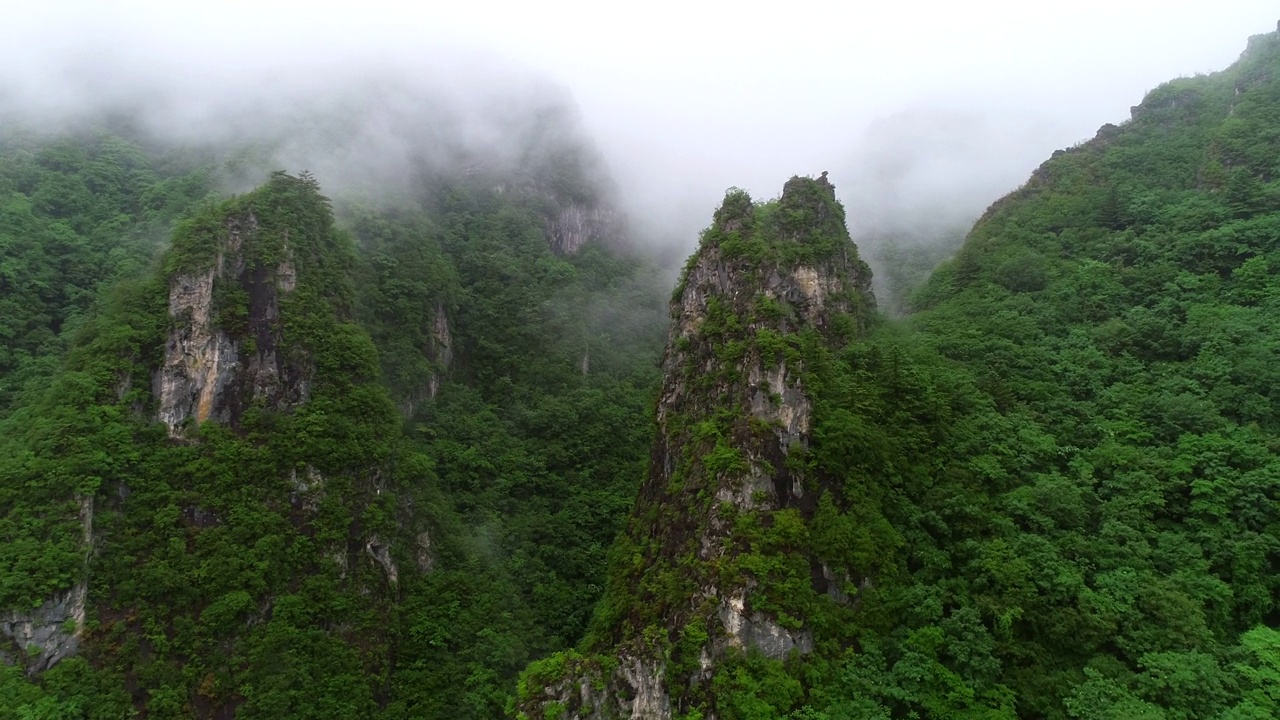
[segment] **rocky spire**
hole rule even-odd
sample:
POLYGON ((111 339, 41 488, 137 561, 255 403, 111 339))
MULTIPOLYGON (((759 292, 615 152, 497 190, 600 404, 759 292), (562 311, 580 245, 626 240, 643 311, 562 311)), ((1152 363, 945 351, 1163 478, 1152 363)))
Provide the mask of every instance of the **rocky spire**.
POLYGON ((163 364, 154 377, 158 419, 165 424, 171 437, 185 437, 189 425, 212 420, 235 424, 244 408, 255 401, 281 411, 304 403, 309 391, 308 370, 285 362, 278 352, 282 332, 280 298, 296 289, 297 275, 287 230, 280 239, 280 259, 272 265, 249 263, 262 240, 258 217, 252 208, 223 217, 215 237, 216 251, 201 267, 175 272, 170 279, 168 310, 171 322, 163 364))
POLYGON ((834 189, 824 174, 818 179, 796 177, 787 182, 779 200, 758 205, 742 190, 730 190, 687 268, 671 303, 672 325, 663 361, 664 379, 657 409, 657 431, 649 475, 615 555, 610 581, 590 643, 600 652, 593 656, 568 655, 530 669, 521 685, 522 709, 529 718, 546 717, 550 707, 565 709, 567 718, 668 718, 695 710, 714 713, 713 680, 724 658, 752 650, 776 661, 814 650, 814 630, 805 619, 786 612, 788 589, 769 568, 771 563, 801 564, 810 592, 847 599, 839 586, 844 570, 828 568, 801 548, 779 549, 769 536, 794 525, 801 531, 813 513, 821 482, 804 469, 813 427, 813 381, 827 349, 858 334, 874 310, 869 271, 849 237, 834 189))

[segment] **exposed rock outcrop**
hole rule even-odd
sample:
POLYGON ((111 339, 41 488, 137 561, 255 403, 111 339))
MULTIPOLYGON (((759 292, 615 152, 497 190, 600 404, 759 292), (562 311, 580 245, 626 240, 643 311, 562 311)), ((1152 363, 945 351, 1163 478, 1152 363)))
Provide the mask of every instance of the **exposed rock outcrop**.
MULTIPOLYGON (((431 335, 432 343, 432 360, 436 363, 437 371, 431 374, 428 381, 427 398, 434 398, 438 392, 442 381, 443 373, 447 371, 452 364, 453 356, 453 341, 446 309, 442 303, 437 303, 434 310, 431 335)), ((406 415, 412 415, 411 406, 406 415)))
POLYGON ((717 654, 722 654, 723 650, 730 647, 748 651, 755 650, 765 657, 778 660, 785 660, 793 650, 805 654, 813 651, 812 633, 806 629, 792 630, 784 628, 774 619, 765 613, 757 611, 748 613, 746 609, 748 587, 743 587, 719 605, 718 617, 726 633, 717 647, 717 654))
POLYGON ((85 618, 87 584, 82 579, 71 588, 57 594, 38 608, 30 611, 8 611, 0 615, 0 632, 11 641, 11 649, 0 654, 7 662, 20 662, 25 664, 28 673, 33 675, 44 671, 77 652, 85 618))
MULTIPOLYGON (((261 189, 206 209, 178 227, 161 275, 145 285, 127 315, 109 316, 103 327, 131 329, 130 341, 93 346, 98 386, 90 419, 60 432, 26 482, 51 498, 40 507, 57 521, 50 553, 60 564, 31 586, 51 593, 26 592, 0 612, 0 659, 36 675, 78 652, 119 680, 112 689, 141 716, 158 713, 154 668, 165 666, 176 713, 203 718, 229 718, 254 702, 254 689, 240 682, 215 683, 214 676, 300 679, 325 673, 324 660, 295 669, 283 655, 251 656, 264 627, 284 622, 367 670, 369 686, 342 671, 343 692, 367 698, 351 707, 369 708, 396 656, 396 605, 405 587, 435 565, 426 495, 405 486, 400 459, 399 417, 382 387, 374 341, 352 320, 354 252, 346 237, 334 230, 330 208, 313 179, 277 173, 261 189), (157 433, 146 418, 153 411, 168 431, 157 433), (186 639, 212 637, 194 653, 186 639), (138 387, 149 379, 155 391, 150 397, 138 387), (83 492, 79 508, 65 501, 83 492)), ((451 343, 443 306, 425 326, 447 364, 451 343)))
POLYGON ((454 353, 454 342, 447 308, 442 301, 436 301, 431 311, 430 324, 419 350, 422 356, 429 364, 430 370, 425 373, 425 382, 420 380, 397 389, 396 398, 400 413, 406 418, 411 418, 422 403, 437 396, 453 363, 454 353))
MULTIPOLYGON (((757 207, 744 192, 731 190, 690 263, 672 300, 672 326, 662 365, 664 377, 656 414, 658 429, 648 479, 642 488, 626 538, 627 567, 613 567, 611 595, 604 602, 617 613, 596 630, 609 641, 594 656, 575 658, 554 672, 535 666, 527 676, 521 710, 533 719, 564 710, 564 718, 669 718, 696 710, 708 718, 716 716, 711 684, 719 667, 729 658, 754 653, 776 661, 815 650, 814 630, 802 618, 782 612, 789 602, 766 567, 763 537, 774 527, 811 518, 823 479, 808 475, 804 460, 814 432, 813 366, 829 346, 848 340, 864 327, 874 308, 869 272, 845 230, 843 212, 825 175, 818 179, 792 178, 777 201, 757 207)), ((858 568, 828 568, 801 548, 782 549, 786 562, 813 568, 813 593, 829 603, 849 603, 834 579, 857 576, 858 568)))
POLYGON ((571 203, 558 208, 558 212, 547 220, 548 238, 552 251, 560 255, 571 255, 576 253, 590 241, 612 242, 618 233, 619 215, 613 208, 601 205, 589 206, 579 203, 571 203))
MULTIPOLYGON (((86 617, 88 579, 83 575, 72 587, 56 594, 37 608, 30 610, 10 610, 0 613, 0 634, 10 642, 8 648, 0 647, 0 661, 23 664, 29 676, 41 673, 78 651, 86 617)), ((92 546, 94 507, 93 497, 80 497, 80 518, 83 530, 82 541, 87 554, 92 546)))
POLYGON ((615 669, 608 678, 599 664, 572 653, 560 676, 552 683, 540 688, 538 700, 522 717, 542 717, 549 708, 566 709, 568 714, 559 716, 579 720, 612 720, 619 717, 637 720, 673 720, 672 702, 666 687, 665 667, 660 660, 639 658, 624 651, 613 662, 615 669))
POLYGON ((286 410, 305 402, 310 390, 304 369, 285 361, 281 354, 280 297, 295 290, 298 275, 285 237, 285 256, 274 268, 246 261, 260 229, 257 217, 249 212, 226 219, 224 235, 212 261, 205 268, 175 273, 170 280, 169 314, 172 325, 166 345, 164 361, 154 378, 154 393, 158 403, 157 416, 174 438, 185 437, 189 423, 199 424, 211 419, 234 425, 247 405, 256 402, 275 410, 286 410))
POLYGON ((385 573, 389 583, 396 584, 399 580, 399 570, 390 553, 390 546, 376 535, 366 541, 365 550, 370 557, 385 573))

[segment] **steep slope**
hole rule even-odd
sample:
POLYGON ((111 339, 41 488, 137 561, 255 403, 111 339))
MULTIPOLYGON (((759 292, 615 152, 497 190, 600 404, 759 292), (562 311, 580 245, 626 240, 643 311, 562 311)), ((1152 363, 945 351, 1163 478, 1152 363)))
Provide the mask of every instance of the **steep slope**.
POLYGON ((66 614, 47 604, 33 614, 17 611, 4 629, 15 647, 9 657, 35 670, 46 669, 82 642, 86 657, 128 694, 110 700, 134 705, 150 715, 364 717, 375 708, 380 674, 386 672, 392 600, 403 577, 430 566, 426 517, 402 523, 397 488, 418 462, 399 451, 399 419, 381 386, 373 343, 350 319, 353 288, 347 276, 353 250, 333 229, 332 215, 313 180, 277 174, 263 188, 207 210, 181 227, 161 277, 127 292, 87 330, 73 361, 43 405, 25 413, 29 452, 7 468, 4 486, 14 493, 4 545, 7 577, 26 566, 25 587, 8 586, 5 605, 39 602, 38 590, 73 582, 66 614), (42 539, 49 545, 31 558, 31 542, 42 539), (60 507, 79 506, 75 517, 60 507))
POLYGON ((40 389, 67 349, 65 339, 96 298, 98 290, 117 280, 139 275, 168 237, 174 220, 212 190, 211 172, 203 164, 147 152, 109 133, 54 137, 5 128, 0 135, 0 417, 7 415, 24 383, 33 382, 40 389))
MULTIPOLYGON (((755 351, 766 328, 737 314, 770 283, 746 273, 724 272, 698 332, 710 330, 713 359, 693 375, 715 393, 689 395, 686 368, 671 358, 699 357, 698 334, 680 343, 691 284, 677 294, 653 466, 629 528, 615 549, 609 589, 582 649, 534 664, 523 677, 517 710, 527 717, 720 718, 1264 718, 1280 713, 1280 543, 1280 408, 1277 404, 1280 186, 1280 32, 1252 38, 1239 62, 1222 73, 1174 81, 1151 92, 1128 121, 1048 160, 1023 187, 990 207, 956 257, 939 268, 912 301, 917 312, 905 321, 816 343, 823 352, 804 357, 803 393, 779 383, 770 394, 810 424, 782 467, 764 462, 774 443, 736 429, 761 409, 752 382, 768 377, 755 351), (688 442, 670 420, 687 397, 702 410, 688 442), (757 479, 745 494, 723 479, 757 479), (741 375, 722 383, 725 366, 741 375)), ((711 277, 706 241, 689 268, 691 281, 711 277)), ((734 231, 732 195, 708 238, 734 231)))
POLYGON ((385 213, 355 229, 365 244, 374 230, 382 239, 369 247, 373 272, 361 289, 361 316, 376 342, 393 387, 423 387, 406 425, 414 446, 432 459, 447 504, 456 512, 459 525, 440 537, 454 540, 459 552, 441 563, 405 601, 392 714, 457 719, 498 717, 515 687, 515 676, 530 660, 567 647, 581 637, 602 590, 607 549, 621 527, 646 466, 664 320, 663 274, 641 260, 592 243, 565 257, 550 249, 540 213, 513 202, 510 194, 454 187, 416 216, 385 213), (453 355, 433 398, 429 380, 437 372, 418 349, 430 344, 436 303, 444 297, 453 355))
POLYGON ((1239 64, 1220 74, 1176 81, 1153 91, 1126 122, 1050 159, 1022 189, 991 207, 958 254, 912 299, 916 314, 901 324, 874 322, 868 280, 826 179, 793 178, 771 203, 730 192, 675 291, 658 387, 650 273, 643 262, 606 251, 608 232, 576 232, 574 214, 608 224, 608 208, 575 144, 536 122, 511 131, 537 146, 487 165, 463 147, 444 164, 422 152, 390 196, 344 193, 336 221, 313 179, 277 174, 262 188, 201 211, 180 227, 164 266, 144 271, 149 235, 206 192, 196 162, 162 163, 102 139, 10 152, 0 176, 0 283, 20 315, 1 332, 0 391, 18 399, 0 422, 0 627, 0 717, 497 717, 505 707, 530 717, 767 718, 1268 718, 1280 715, 1280 416, 1277 412, 1280 238, 1280 33, 1254 38, 1239 64), (604 572, 604 547, 622 531, 604 572))
MULTIPOLYGON (((617 534, 644 468, 661 340, 664 274, 621 248, 622 236, 588 232, 566 247, 549 220, 565 208, 612 208, 602 168, 571 122, 553 111, 502 143, 531 154, 487 162, 476 147, 445 163, 418 134, 402 138, 418 168, 405 174, 358 163, 336 196, 334 218, 277 180, 226 205, 211 202, 181 227, 164 259, 173 220, 226 180, 285 150, 220 144, 181 148, 133 133, 135 144, 109 133, 46 135, 6 127, 0 137, 7 214, 0 221, 0 271, 10 314, 0 323, 0 386, 26 389, 0 412, 0 625, 7 657, 22 662, 0 668, 0 707, 31 714, 45 705, 121 718, 132 708, 159 716, 286 715, 487 718, 500 714, 529 659, 562 649, 582 635, 599 595, 609 541, 617 534), (255 649, 283 591, 321 590, 337 582, 328 599, 304 596, 292 629, 273 629, 297 648, 288 664, 255 649), (396 412, 337 404, 321 383, 352 404, 388 391, 396 412), (303 446, 353 462, 335 476, 303 453, 303 446), (330 348, 350 364, 333 383, 317 366, 330 348), (348 570, 336 562, 343 518, 351 518, 348 570), (314 683, 348 687, 341 701, 314 683), (320 521, 328 523, 324 543, 311 535, 320 521), (311 666, 331 662, 341 679, 311 666), (386 184, 370 193, 369 176, 386 184)), ((361 118, 324 117, 307 127, 333 128, 361 118)))
MULTIPOLYGON (((1275 181, 1280 33, 1255 36, 1238 62, 1221 73, 1172 81, 1150 92, 1123 126, 1104 126, 1095 138, 1047 160, 1022 189, 996 203, 976 226, 956 259, 938 270, 914 302, 921 311, 909 322, 918 337, 989 397, 994 411, 1020 428, 1020 439, 991 446, 982 473, 984 492, 970 503, 967 534, 919 523, 920 555, 941 554, 949 567, 919 568, 917 587, 949 587, 935 596, 947 615, 975 613, 993 630, 990 675, 1009 690, 1021 717, 1216 717, 1218 713, 1273 713, 1276 706, 1242 699, 1259 687, 1250 667, 1265 657, 1263 638, 1276 627, 1280 556, 1276 545, 1280 422, 1275 393, 1280 344, 1274 323, 1280 186, 1275 181)), ((946 507, 916 501, 916 513, 939 513, 946 507)), ((957 636, 953 655, 974 654, 957 636)), ((943 623, 914 621, 922 629, 943 623)))
POLYGON ((888 715, 1083 718, 1269 717, 1277 711, 1274 674, 1280 553, 1275 539, 1280 528, 1280 424, 1274 392, 1280 342, 1275 325, 1278 210, 1275 167, 1280 33, 1253 37, 1238 63, 1221 73, 1173 81, 1150 92, 1124 125, 1103 127, 1094 139, 1054 155, 1016 192, 994 204, 970 234, 957 258, 940 268, 913 301, 918 311, 902 333, 875 336, 869 351, 889 345, 909 354, 909 370, 932 403, 946 387, 957 410, 945 425, 927 416, 893 430, 893 438, 926 431, 938 436, 931 483, 911 485, 884 508, 906 541, 907 574, 877 593, 894 615, 809 703, 836 718, 849 712, 888 715))
POLYGON ((859 334, 874 311, 869 271, 848 238, 841 209, 825 176, 819 179, 792 178, 778 200, 756 206, 743 191, 730 192, 685 271, 671 303, 672 326, 663 362, 664 381, 657 409, 657 433, 648 474, 624 537, 615 550, 608 592, 595 621, 589 656, 571 653, 533 667, 522 681, 520 705, 530 717, 664 717, 717 707, 713 689, 751 653, 776 662, 815 650, 852 606, 848 590, 868 580, 873 567, 852 565, 829 548, 806 547, 795 542, 799 535, 825 532, 834 506, 854 500, 809 457, 814 438, 815 395, 827 378, 828 348, 859 334))

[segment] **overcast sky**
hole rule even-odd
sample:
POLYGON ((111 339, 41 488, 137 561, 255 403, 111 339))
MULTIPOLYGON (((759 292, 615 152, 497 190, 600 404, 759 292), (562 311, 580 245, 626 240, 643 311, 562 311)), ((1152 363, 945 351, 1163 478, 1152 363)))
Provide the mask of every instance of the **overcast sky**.
POLYGON ((1087 138, 1104 122, 1122 122, 1147 89, 1174 77, 1221 69, 1237 58, 1249 35, 1275 30, 1280 9, 1273 0, 1081 0, 1055 3, 1019 2, 719 2, 650 0, 634 3, 539 1, 499 3, 462 0, 414 3, 388 0, 279 2, 230 0, 196 3, 98 0, 84 3, 56 1, 8 6, 0 30, 0 84, 24 83, 56 98, 60 68, 73 58, 109 67, 220 85, 229 78, 277 73, 324 82, 326 67, 427 57, 446 66, 464 47, 500 55, 533 72, 546 74, 573 93, 587 125, 640 212, 706 217, 727 186, 738 185, 763 198, 775 195, 788 175, 829 170, 843 196, 861 218, 922 195, 968 207, 985 204, 1016 185, 1053 150, 1087 138))

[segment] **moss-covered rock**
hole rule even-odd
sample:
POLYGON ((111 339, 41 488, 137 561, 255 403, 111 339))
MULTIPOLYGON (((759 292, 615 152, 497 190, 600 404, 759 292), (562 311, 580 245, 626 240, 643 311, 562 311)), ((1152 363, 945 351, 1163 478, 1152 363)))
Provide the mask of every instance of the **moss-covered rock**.
POLYGON ((587 642, 588 655, 570 654, 531 668, 523 681, 519 710, 529 718, 690 717, 712 712, 724 701, 717 689, 736 687, 729 675, 750 667, 767 674, 814 650, 824 623, 813 623, 815 615, 852 612, 846 595, 829 593, 831 577, 865 577, 871 567, 828 567, 813 550, 811 523, 829 488, 808 458, 814 423, 814 391, 822 384, 829 351, 866 327, 875 312, 869 271, 849 238, 841 208, 825 175, 818 179, 796 177, 787 182, 780 199, 757 205, 743 190, 730 190, 686 269, 671 305, 672 325, 663 362, 664 380, 657 407, 657 433, 649 471, 626 533, 615 549, 608 589, 587 642))

